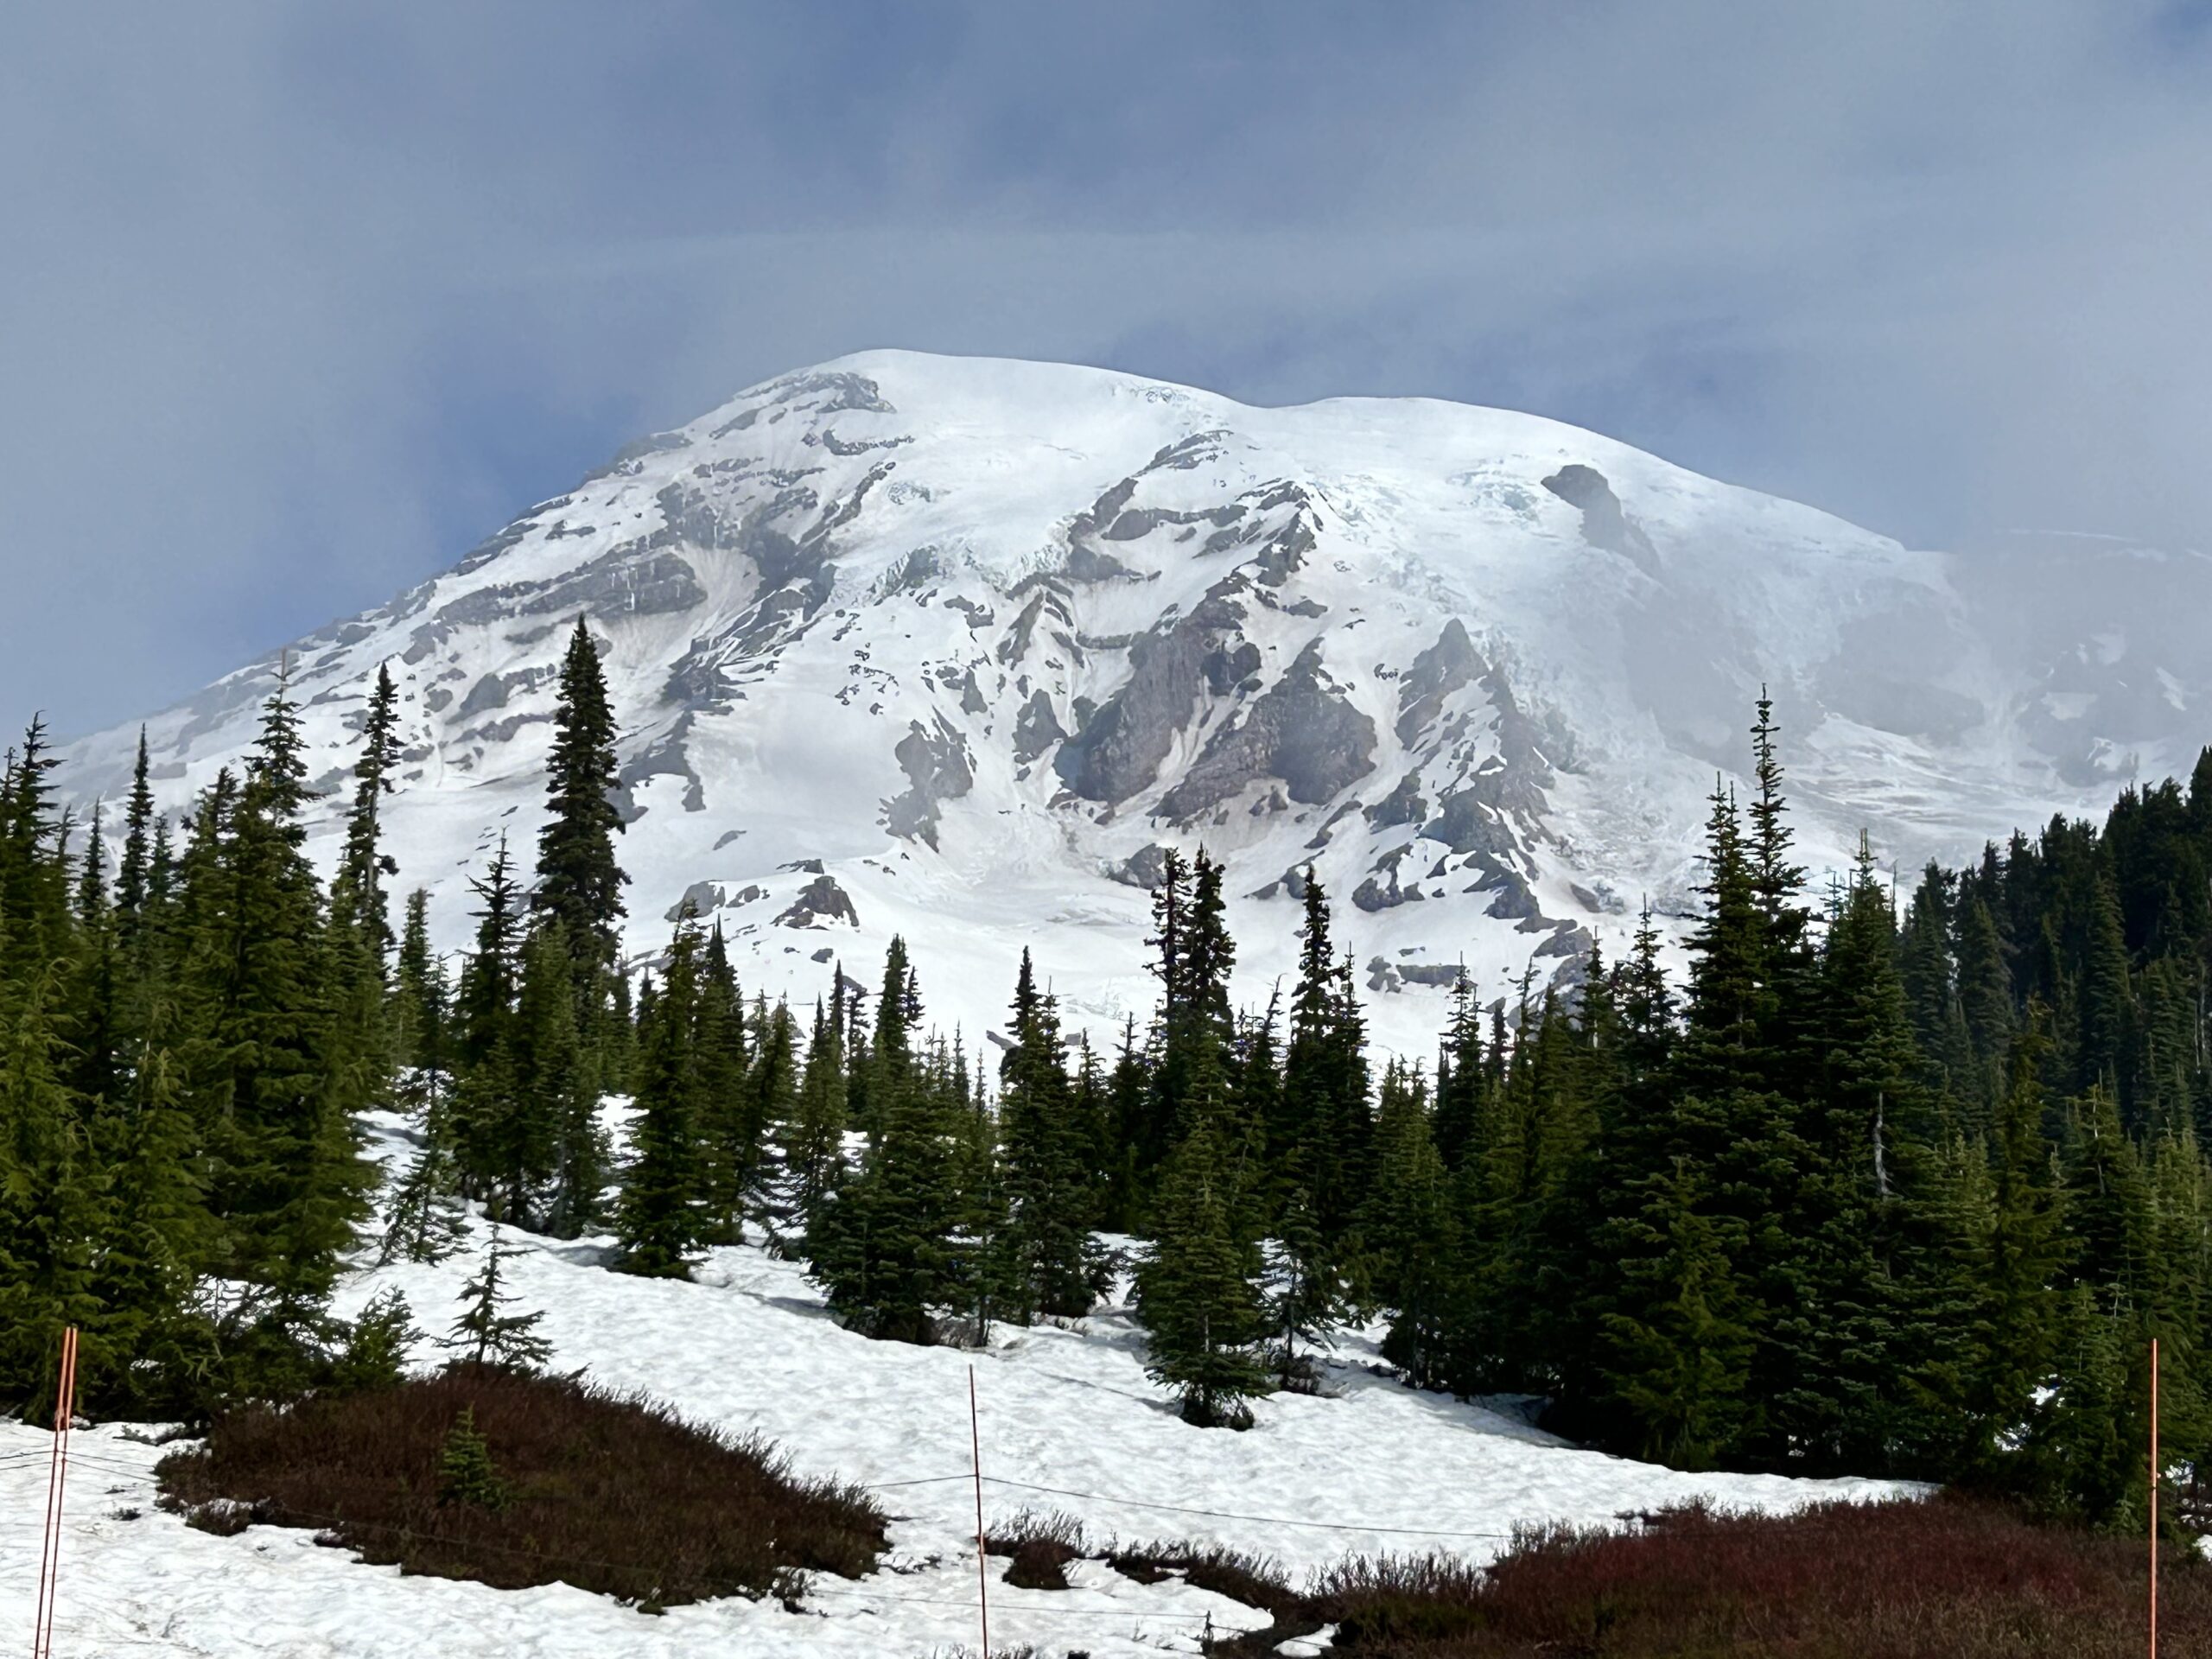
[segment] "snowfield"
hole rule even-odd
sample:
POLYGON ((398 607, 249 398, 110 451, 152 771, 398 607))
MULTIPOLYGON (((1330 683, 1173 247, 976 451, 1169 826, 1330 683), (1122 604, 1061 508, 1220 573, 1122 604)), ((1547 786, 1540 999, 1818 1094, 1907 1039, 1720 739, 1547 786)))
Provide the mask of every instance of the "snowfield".
MULTIPOLYGON (((1256 1402, 1248 1433, 1191 1429, 1142 1370, 1142 1332, 1118 1300, 1071 1326, 999 1327, 984 1352, 876 1343, 845 1332, 827 1314, 800 1267, 747 1245, 712 1251, 690 1282, 639 1280, 607 1269, 607 1243, 524 1236, 512 1269, 518 1310, 541 1307, 557 1367, 671 1402, 694 1421, 772 1437, 800 1472, 869 1484, 894 1517, 886 1570, 861 1583, 817 1577, 800 1613, 740 1599, 677 1606, 658 1618, 563 1585, 511 1592, 361 1565, 303 1531, 259 1526, 219 1539, 156 1509, 149 1431, 105 1425, 74 1437, 55 1638, 56 1655, 502 1656, 502 1659, 866 1655, 898 1659, 975 1649, 976 1580, 967 1386, 972 1364, 978 1394, 987 1516, 1000 1522, 1027 1509, 1065 1510, 1097 1538, 1192 1540, 1272 1555, 1299 1576, 1349 1554, 1446 1550, 1478 1562, 1493 1558, 1516 1525, 1556 1521, 1595 1524, 1705 1494, 1725 1504, 1783 1510, 1826 1497, 1876 1497, 1914 1490, 1890 1482, 1684 1474, 1573 1447, 1503 1414, 1402 1387, 1381 1372, 1370 1336, 1350 1337, 1326 1370, 1330 1398, 1285 1395, 1256 1402)), ((1175 1581, 1141 1586, 1098 1562, 1077 1563, 1066 1592, 1008 1590, 990 1560, 993 1647, 1109 1656, 1195 1651, 1205 1629, 1263 1625, 1264 1614, 1175 1581)), ((13 1423, 0 1427, 0 1528, 14 1543, 0 1558, 0 1628, 29 1627, 38 1564, 31 1542, 46 1499, 48 1435, 13 1423)), ((479 1219, 471 1248, 435 1266, 399 1264, 350 1275, 336 1311, 349 1318, 380 1287, 397 1285, 427 1331, 443 1332, 486 1230, 479 1219)), ((373 1147, 389 1166, 410 1145, 401 1119, 376 1119, 373 1147)), ((427 1366, 441 1357, 427 1340, 416 1357, 427 1366)))
MULTIPOLYGON (((245 755, 284 662, 319 791, 310 845, 327 867, 335 848, 366 690, 388 668, 398 690, 404 757, 384 823, 399 892, 424 885, 442 947, 469 937, 467 882, 505 832, 527 869, 540 819, 556 664, 579 615, 601 647, 620 734, 630 956, 650 961, 684 898, 726 932, 744 985, 806 1007, 840 962, 871 986, 892 934, 912 940, 931 1020, 977 1040, 1001 1024, 1020 950, 1032 947, 1069 1026, 1103 1043, 1150 1007, 1145 881, 1163 846, 1205 844, 1227 863, 1240 1004, 1258 1007, 1295 958, 1299 872, 1315 866, 1356 957, 1377 1046, 1408 1057, 1430 1054, 1459 963, 1491 1000, 1523 976, 1571 983, 1592 941, 1618 956, 1646 897, 1669 925, 1693 910, 1707 791, 1745 771, 1753 699, 1773 691, 1802 855, 1815 874, 1846 867, 1863 827, 1886 863, 1973 858, 1987 837, 2107 805, 2120 786, 2193 765, 2212 688, 2212 559, 2105 543, 2014 538, 1995 555, 1923 550, 1539 416, 1421 399, 1343 398, 1277 410, 1095 368, 889 352, 862 353, 757 385, 531 507, 444 572, 379 608, 321 628, 146 722, 154 785, 172 810, 245 755)), ((124 796, 137 721, 73 745, 58 781, 83 807, 124 796)))

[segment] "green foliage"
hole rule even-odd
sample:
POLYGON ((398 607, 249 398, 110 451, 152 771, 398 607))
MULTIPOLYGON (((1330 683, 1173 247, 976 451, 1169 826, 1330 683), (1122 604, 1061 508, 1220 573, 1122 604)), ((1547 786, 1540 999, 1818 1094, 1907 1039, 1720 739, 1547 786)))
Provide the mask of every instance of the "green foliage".
POLYGON ((1009 1022, 1013 1043, 1001 1062, 1000 1124, 1014 1318, 1025 1320, 1037 1313, 1071 1317, 1088 1313, 1100 1289, 1100 1263, 1091 1240, 1094 1212, 1093 1132, 1077 1109, 1074 1085, 1065 1071, 1058 1010, 1052 999, 1038 989, 1029 954, 1024 950, 1009 1022))
POLYGON ((561 666, 548 772, 547 821, 539 836, 535 910, 560 920, 582 982, 611 969, 618 957, 620 919, 626 914, 620 891, 627 880, 616 861, 613 839, 624 827, 613 798, 618 784, 614 720, 595 645, 581 615, 561 666))
POLYGON ((413 1325, 411 1309, 397 1288, 388 1287, 373 1296, 348 1329, 345 1347, 334 1365, 330 1386, 340 1392, 361 1392, 395 1387, 403 1380, 410 1348, 422 1334, 413 1325))
POLYGON ((493 1226, 477 1273, 465 1284, 460 1296, 461 1308, 448 1333, 439 1344, 468 1363, 505 1370, 541 1368, 552 1356, 550 1342, 536 1332, 543 1317, 542 1309, 518 1314, 504 1312, 518 1299, 506 1288, 507 1268, 518 1253, 493 1226))
POLYGON ((488 1442, 476 1427, 474 1407, 465 1408, 455 1420, 442 1449, 437 1471, 437 1491, 440 1504, 465 1506, 496 1512, 507 1507, 512 1497, 493 1463, 488 1442))
POLYGON ((969 1103, 946 1072, 924 1065, 911 1046, 909 1033, 920 1014, 919 993, 901 941, 895 938, 888 952, 883 992, 878 1001, 874 1042, 864 1059, 871 1131, 857 1167, 836 1178, 809 1219, 808 1246, 810 1270, 835 1310, 855 1329, 874 1337, 921 1344, 936 1339, 938 1312, 962 1300, 953 1238, 962 1214, 954 1158, 956 1128, 969 1103))
POLYGON ((660 988, 641 1020, 632 1152, 614 1219, 623 1270, 651 1276, 683 1277, 711 1228, 704 1205, 705 1169, 701 1135, 705 1087, 698 1037, 702 999, 699 931, 687 907, 678 918, 660 988))
POLYGON ((1257 1249, 1236 1229, 1236 1190, 1219 1130, 1212 1120, 1202 1118, 1173 1154, 1161 1182, 1154 1249, 1137 1274, 1136 1305, 1148 1331, 1147 1371, 1156 1381, 1179 1392, 1184 1421, 1199 1427, 1246 1427, 1251 1420, 1246 1399, 1264 1392, 1268 1383, 1258 1349, 1266 1334, 1266 1318, 1255 1282, 1262 1268, 1257 1249))

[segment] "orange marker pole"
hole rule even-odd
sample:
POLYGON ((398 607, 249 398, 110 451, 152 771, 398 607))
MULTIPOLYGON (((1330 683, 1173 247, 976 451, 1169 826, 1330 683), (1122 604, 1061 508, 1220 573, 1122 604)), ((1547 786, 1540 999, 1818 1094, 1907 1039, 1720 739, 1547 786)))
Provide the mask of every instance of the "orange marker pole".
POLYGON ((52 1624, 58 1592, 59 1554, 67 1465, 67 1446, 73 1414, 73 1394, 78 1349, 78 1332, 73 1325, 63 1332, 57 1380, 57 1400, 49 1475, 49 1491, 42 1545, 40 1582, 35 1610, 34 1659, 48 1659, 52 1651, 52 1624))
POLYGON ((971 1417, 971 1449, 974 1470, 979 1580, 979 1610, 982 1644, 982 1659, 990 1659, 988 1615, 988 1558, 986 1554, 980 1461, 980 1435, 974 1367, 971 1363, 969 1372, 971 1417))

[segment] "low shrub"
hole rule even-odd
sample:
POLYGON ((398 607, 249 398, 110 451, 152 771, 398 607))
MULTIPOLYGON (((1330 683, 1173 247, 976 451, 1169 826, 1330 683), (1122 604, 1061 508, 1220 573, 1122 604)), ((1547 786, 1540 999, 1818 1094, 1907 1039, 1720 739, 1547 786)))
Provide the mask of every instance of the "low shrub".
POLYGON ((798 1572, 823 1571, 853 1579, 871 1571, 886 1544, 884 1514, 857 1489, 794 1478, 771 1445, 688 1426, 666 1408, 567 1377, 464 1364, 376 1392, 314 1396, 284 1409, 250 1406, 217 1419, 200 1448, 166 1458, 157 1469, 164 1504, 208 1531, 233 1532, 255 1522, 311 1529, 369 1562, 511 1588, 559 1580, 652 1609, 724 1594, 796 1594, 798 1572))
MULTIPOLYGON (((1661 1512, 1635 1531, 1553 1529, 1525 1535, 1484 1573, 1440 1557, 1354 1561, 1317 1578, 1305 1599, 1311 1612, 1338 1628, 1332 1652, 1376 1659, 1562 1659, 1574 1655, 1639 1659, 2121 1659, 2142 1650, 2147 1572, 2142 1541, 2035 1525, 2018 1513, 1986 1503, 1944 1498, 1818 1505, 1785 1516, 1732 1514, 1696 1507, 1661 1512)), ((2177 1551, 2173 1570, 2162 1577, 2164 1650, 2171 1659, 2212 1659, 2212 1572, 2177 1551)))
POLYGON ((1111 1567, 1139 1583, 1153 1584, 1177 1576, 1192 1586, 1216 1593, 1270 1615, 1271 1624, 1259 1630, 1218 1639, 1208 1649, 1209 1653, 1236 1657, 1272 1654, 1286 1641, 1315 1633, 1324 1621, 1313 1611, 1309 1599, 1296 1592, 1278 1564, 1268 1558, 1217 1546, 1200 1546, 1186 1541, 1156 1541, 1114 1548, 1106 1557, 1111 1567))
POLYGON ((1012 1558, 1003 1582, 1014 1588, 1058 1591, 1071 1587, 1065 1571, 1067 1564, 1089 1554, 1084 1531, 1079 1521, 1059 1511, 1025 1510, 1009 1521, 987 1530, 984 1548, 988 1554, 1012 1558))

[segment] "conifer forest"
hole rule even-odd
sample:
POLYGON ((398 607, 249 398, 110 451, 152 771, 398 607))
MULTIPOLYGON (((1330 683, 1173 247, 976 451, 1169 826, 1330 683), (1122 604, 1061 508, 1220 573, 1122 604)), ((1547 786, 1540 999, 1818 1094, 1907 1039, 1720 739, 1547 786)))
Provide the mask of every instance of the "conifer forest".
POLYGON ((2101 823, 2056 820, 1990 843, 1978 862, 1894 879, 1867 850, 1840 880, 1816 885, 1793 858, 1783 734, 1768 702, 1746 712, 1747 796, 1715 786, 1697 913, 1675 951, 1649 912, 1620 960, 1588 957, 1576 983, 1458 984, 1433 1056, 1377 1057, 1321 884, 1304 881, 1297 978, 1265 1007, 1236 1006, 1220 865, 1201 845, 1168 856, 1152 899, 1153 1012, 1100 1039, 1065 1029, 1043 961, 1007 962, 1007 1045, 971 1047, 931 1024, 926 977, 900 942, 880 964, 838 963, 810 1007, 770 1001, 737 982, 721 934, 684 913, 650 963, 625 965, 613 710, 582 622, 563 661, 543 833, 497 851, 474 876, 474 946, 451 963, 432 949, 425 896, 397 889, 378 831, 395 761, 391 680, 381 678, 360 733, 341 859, 325 880, 302 851, 307 771, 287 690, 267 702, 253 755, 174 819, 156 809, 143 756, 122 811, 73 812, 40 723, 10 753, 0 800, 0 1401, 26 1420, 48 1414, 60 1330, 82 1330, 81 1408, 99 1416, 203 1421, 232 1400, 297 1398, 377 1359, 389 1329, 331 1313, 331 1289, 348 1262, 446 1255, 471 1203, 496 1222, 560 1237, 611 1234, 621 1271, 681 1277, 707 1247, 747 1239, 803 1262, 843 1324, 885 1343, 975 1343, 995 1327, 1084 1314, 1128 1269, 1151 1370, 1192 1425, 1236 1428, 1255 1395, 1313 1386, 1313 1356, 1355 1322, 1385 1321, 1384 1357, 1418 1389, 1541 1398, 1544 1425, 1595 1446, 1683 1468, 1919 1478, 1994 1491, 2095 1525, 2139 1524, 2150 1338, 2163 1344, 2164 1436, 2179 1459, 2212 1449, 2212 1060, 2206 1052, 2212 931, 2212 752, 2191 778, 2123 792, 2101 823), (411 1114, 420 1151, 378 1198, 354 1120, 377 1106, 411 1114))

